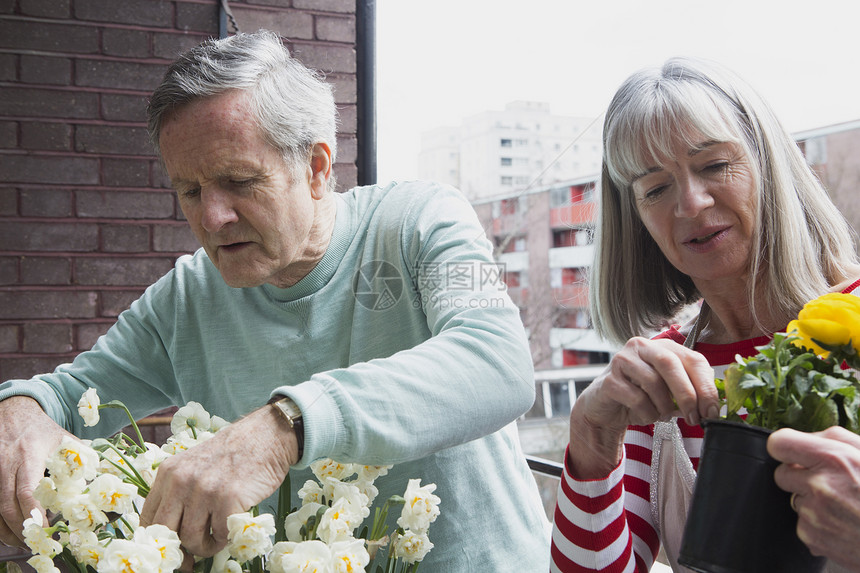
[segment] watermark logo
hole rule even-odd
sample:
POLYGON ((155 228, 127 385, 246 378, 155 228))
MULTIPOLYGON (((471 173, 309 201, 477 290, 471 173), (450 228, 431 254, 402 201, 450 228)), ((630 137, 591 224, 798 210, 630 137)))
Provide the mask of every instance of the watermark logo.
MULTIPOLYGON (((408 278, 415 287, 412 304, 414 308, 422 308, 426 311, 429 305, 441 308, 484 308, 490 306, 504 306, 505 298, 489 298, 494 293, 504 292, 506 288, 502 278, 504 274, 504 265, 482 262, 448 262, 422 265, 415 269, 415 276, 408 278)), ((356 274, 353 286, 354 295, 359 304, 370 310, 383 311, 394 307, 403 296, 407 286, 406 281, 397 267, 385 261, 374 260, 363 264, 356 274)))
POLYGON ((404 288, 403 279, 398 269, 393 265, 384 261, 369 261, 361 266, 355 278, 353 289, 356 300, 363 306, 371 310, 385 310, 395 305, 401 298, 404 288))

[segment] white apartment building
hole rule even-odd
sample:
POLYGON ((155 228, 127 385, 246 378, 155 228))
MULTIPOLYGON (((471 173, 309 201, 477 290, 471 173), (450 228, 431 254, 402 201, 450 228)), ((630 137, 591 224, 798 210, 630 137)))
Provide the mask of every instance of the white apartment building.
POLYGON ((422 134, 421 149, 418 163, 419 177, 448 183, 462 190, 470 200, 476 201, 508 192, 542 186, 599 172, 601 152, 601 133, 602 121, 598 118, 573 117, 553 115, 547 102, 516 101, 508 104, 503 111, 487 111, 464 119, 459 127, 443 127, 422 134))

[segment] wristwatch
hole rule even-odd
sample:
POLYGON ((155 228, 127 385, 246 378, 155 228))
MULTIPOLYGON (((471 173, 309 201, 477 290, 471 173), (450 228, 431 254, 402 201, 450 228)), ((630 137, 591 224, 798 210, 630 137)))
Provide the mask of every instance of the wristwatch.
POLYGON ((304 439, 304 431, 302 413, 294 401, 290 397, 275 396, 269 403, 281 414, 295 432, 298 445, 298 455, 300 459, 303 455, 304 439))

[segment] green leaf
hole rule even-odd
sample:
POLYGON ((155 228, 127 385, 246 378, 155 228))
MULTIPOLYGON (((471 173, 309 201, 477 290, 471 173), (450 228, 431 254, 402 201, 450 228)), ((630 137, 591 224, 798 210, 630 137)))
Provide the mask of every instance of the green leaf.
POLYGON ((794 427, 800 431, 811 432, 821 431, 838 423, 838 411, 836 403, 830 399, 824 398, 816 394, 808 394, 802 399, 803 414, 800 419, 798 425, 794 427))
POLYGON ((835 391, 846 388, 851 386, 851 382, 843 378, 837 378, 833 376, 825 374, 816 378, 816 385, 817 389, 828 394, 835 391))
POLYGON ((774 387, 773 379, 769 372, 762 372, 760 377, 752 374, 746 373, 741 376, 738 382, 738 386, 742 389, 748 389, 750 390, 761 387, 774 387))
POLYGON ((727 369, 722 383, 725 389, 725 393, 728 414, 735 414, 743 406, 745 401, 751 393, 750 389, 741 388, 740 383, 742 375, 742 369, 740 365, 734 364, 727 369))

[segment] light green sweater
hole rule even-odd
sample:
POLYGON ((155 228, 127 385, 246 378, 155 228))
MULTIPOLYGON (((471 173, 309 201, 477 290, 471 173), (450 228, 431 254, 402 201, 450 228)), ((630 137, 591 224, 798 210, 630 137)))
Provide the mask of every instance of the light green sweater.
POLYGON ((283 290, 270 285, 239 289, 228 287, 203 251, 178 259, 176 267, 145 292, 93 348, 53 373, 0 385, 0 399, 19 394, 35 397, 54 420, 81 437, 106 436, 126 423, 110 409, 96 428, 84 428, 74 407, 86 387, 95 387, 103 401, 121 399, 138 418, 171 405, 197 400, 211 413, 232 420, 262 405, 275 393, 291 396, 304 413, 305 456, 291 472, 294 492, 308 478, 307 463, 322 457, 373 464, 396 464, 388 476, 378 479, 379 501, 404 490, 409 477, 436 484, 442 513, 429 532, 435 547, 421 565, 422 572, 545 572, 549 562, 548 527, 532 476, 522 456, 514 422, 534 401, 533 371, 528 346, 518 312, 501 286, 486 237, 469 203, 452 188, 422 181, 360 188, 336 196, 338 211, 331 244, 318 266, 294 286, 283 290))

